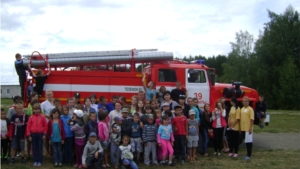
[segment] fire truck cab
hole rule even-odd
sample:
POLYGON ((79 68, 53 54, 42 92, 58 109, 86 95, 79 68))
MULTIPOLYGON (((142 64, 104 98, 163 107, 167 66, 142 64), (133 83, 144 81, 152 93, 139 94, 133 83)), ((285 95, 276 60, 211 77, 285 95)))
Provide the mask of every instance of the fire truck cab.
POLYGON ((230 107, 230 97, 237 97, 240 102, 243 96, 247 96, 250 98, 250 102, 251 106, 255 108, 255 104, 258 100, 258 93, 256 90, 243 86, 242 87, 240 82, 234 82, 231 84, 215 83, 215 69, 210 68, 205 65, 203 60, 199 60, 188 64, 183 61, 168 61, 170 62, 152 64, 146 67, 145 66, 145 71, 148 75, 148 80, 153 80, 156 84, 156 89, 159 90, 160 86, 164 86, 170 91, 175 88, 175 84, 177 81, 181 82, 182 87, 186 90, 187 97, 197 98, 199 101, 199 105, 202 109, 205 103, 210 103, 211 109, 215 108, 215 104, 220 98, 225 97, 227 107, 230 107))

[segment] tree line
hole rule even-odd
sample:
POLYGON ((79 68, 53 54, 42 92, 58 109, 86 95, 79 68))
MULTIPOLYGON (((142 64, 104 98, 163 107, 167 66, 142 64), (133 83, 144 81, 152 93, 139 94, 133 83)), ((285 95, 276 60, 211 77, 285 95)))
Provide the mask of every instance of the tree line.
POLYGON ((283 14, 277 14, 269 10, 268 13, 270 21, 264 24, 264 29, 259 34, 258 39, 255 40, 253 36, 247 31, 240 31, 236 33, 236 42, 230 42, 232 50, 228 55, 221 55, 209 57, 201 56, 192 56, 181 58, 176 58, 189 62, 201 59, 205 60, 205 64, 210 67, 216 69, 216 82, 230 83, 234 80, 243 82, 243 85, 256 89, 260 94, 264 95, 269 109, 285 109, 300 110, 300 22, 299 13, 292 6, 288 6, 283 14))

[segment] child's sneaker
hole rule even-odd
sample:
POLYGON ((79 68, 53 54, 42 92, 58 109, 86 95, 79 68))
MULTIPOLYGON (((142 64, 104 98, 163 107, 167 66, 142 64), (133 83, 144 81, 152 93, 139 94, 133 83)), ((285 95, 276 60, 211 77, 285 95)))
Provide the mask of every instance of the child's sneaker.
POLYGON ((60 168, 62 165, 61 161, 58 165, 60 168))
POLYGON ((236 158, 238 157, 238 154, 234 154, 233 157, 236 158))
POLYGON ((35 167, 37 167, 37 162, 34 162, 33 165, 35 167))
POLYGON ((228 156, 231 157, 234 155, 231 153, 230 152, 228 156))
POLYGON ((23 156, 21 160, 22 164, 25 164, 26 162, 26 160, 23 156))
POLYGON ((37 163, 37 167, 41 167, 42 164, 39 162, 37 163))
POLYGON ((222 154, 219 152, 218 155, 219 156, 222 154))
POLYGON ((250 160, 252 157, 251 155, 251 157, 243 156, 243 159, 246 161, 250 160))
POLYGON ((174 163, 172 162, 168 164, 170 165, 168 166, 174 166, 174 163))
POLYGON ((181 163, 183 166, 185 164, 185 160, 182 160, 181 163))
POLYGON ((217 155, 217 152, 214 152, 214 155, 217 155))
POLYGON ((14 159, 11 159, 9 165, 14 165, 15 162, 14 159))
POLYGON ((55 162, 54 167, 58 167, 58 163, 56 163, 55 162))

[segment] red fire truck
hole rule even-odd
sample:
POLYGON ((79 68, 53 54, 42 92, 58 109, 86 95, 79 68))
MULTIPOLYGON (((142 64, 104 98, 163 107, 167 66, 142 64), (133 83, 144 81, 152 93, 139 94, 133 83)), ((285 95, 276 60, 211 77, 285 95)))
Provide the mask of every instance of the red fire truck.
MULTIPOLYGON (((174 60, 172 52, 162 52, 155 49, 140 50, 132 49, 134 50, 111 51, 89 52, 66 53, 46 54, 41 54, 34 52, 30 55, 24 55, 23 65, 27 69, 30 62, 32 67, 46 70, 46 63, 49 62, 51 66, 51 73, 44 85, 44 90, 50 89, 54 92, 54 97, 60 99, 63 103, 68 98, 73 96, 78 91, 81 95, 81 99, 88 97, 93 93, 99 97, 104 95, 110 101, 113 95, 118 95, 125 96, 129 103, 132 95, 136 95, 141 90, 143 90, 142 83, 142 73, 136 70, 136 64, 148 64, 143 69, 147 76, 146 81, 154 81, 158 90, 161 86, 165 86, 169 90, 175 88, 175 84, 178 80, 186 90, 188 97, 194 97, 198 98, 200 108, 206 103, 210 103, 212 109, 214 108, 216 101, 225 96, 228 105, 231 97, 236 96, 240 102, 243 96, 249 96, 251 107, 255 107, 255 103, 258 99, 258 91, 241 85, 240 81, 231 83, 233 84, 215 83, 215 69, 207 67, 201 60, 188 64, 184 61, 174 60), (92 67, 91 71, 88 67, 92 67)), ((29 79, 24 89, 30 84, 29 79)), ((45 95, 43 94, 41 100, 45 100, 45 95)))

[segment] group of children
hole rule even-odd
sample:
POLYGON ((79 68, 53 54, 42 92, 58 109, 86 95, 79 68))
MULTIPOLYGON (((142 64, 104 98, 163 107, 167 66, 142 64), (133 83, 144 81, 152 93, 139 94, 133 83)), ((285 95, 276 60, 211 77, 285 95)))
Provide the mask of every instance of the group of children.
MULTIPOLYGON (((21 151, 21 161, 25 164, 25 142, 27 142, 27 151, 29 157, 31 150, 33 155, 33 166, 40 167, 43 161, 43 145, 46 141, 46 151, 52 154, 55 168, 71 162, 75 154, 76 160, 75 168, 89 168, 94 165, 98 168, 110 168, 108 157, 110 157, 110 162, 116 169, 120 164, 135 169, 139 167, 135 163, 140 161, 142 155, 145 165, 149 166, 150 164, 159 165, 159 164, 172 166, 181 160, 181 164, 185 164, 186 159, 194 163, 200 134, 203 139, 202 151, 207 156, 208 137, 212 139, 214 145, 215 155, 219 155, 222 148, 222 141, 225 137, 225 147, 230 148, 229 156, 237 157, 239 132, 240 128, 239 124, 243 116, 237 105, 237 100, 231 100, 232 107, 228 116, 224 103, 218 102, 214 111, 210 113, 210 104, 204 104, 204 110, 199 108, 197 98, 186 98, 186 91, 182 88, 180 82, 176 82, 176 88, 169 92, 162 85, 158 93, 154 88, 155 84, 152 80, 146 85, 144 72, 142 80, 144 91, 140 91, 137 96, 132 97, 130 106, 126 105, 126 97, 113 97, 112 103, 106 103, 106 98, 101 96, 97 105, 96 95, 92 94, 90 98, 84 98, 84 105, 80 105, 80 93, 75 93, 74 98, 67 99, 67 106, 60 105, 60 101, 56 99, 51 103, 46 101, 47 105, 41 106, 37 98, 42 94, 44 81, 50 73, 50 65, 48 64, 48 72, 45 76, 42 71, 37 70, 37 74, 31 71, 39 86, 34 89, 37 94, 33 96, 26 115, 23 110, 22 100, 14 101, 13 110, 6 115, 5 110, 1 108, 1 160, 6 160, 10 153, 10 165, 14 165, 16 153, 21 151), (230 137, 235 138, 228 147, 225 135, 228 124, 230 137)), ((20 79, 21 88, 24 82, 23 75, 25 71, 22 67, 21 55, 17 53, 15 65, 20 79)), ((261 109, 258 113, 261 119, 260 125, 262 129, 265 116, 265 104, 258 104, 261 109)), ((252 131, 253 118, 251 109, 249 117, 245 131, 252 131)), ((247 150, 252 148, 252 144, 248 143, 247 150)), ((246 158, 251 158, 251 151, 246 158)))
MULTIPOLYGON (((43 142, 48 142, 51 148, 54 165, 56 167, 71 163, 75 154, 76 159, 76 163, 74 167, 83 168, 91 168, 94 164, 97 168, 109 168, 111 164, 116 169, 120 166, 129 166, 134 169, 138 168, 137 163, 143 159, 143 163, 147 166, 151 164, 157 165, 172 166, 177 163, 185 164, 186 160, 194 163, 199 139, 199 130, 208 130, 207 136, 214 135, 212 136, 215 147, 215 154, 218 156, 221 148, 223 130, 227 122, 223 120, 225 115, 220 102, 217 103, 215 112, 209 113, 209 105, 205 107, 204 111, 200 113, 202 120, 200 120, 199 113, 192 108, 188 110, 188 115, 183 114, 183 108, 179 105, 174 106, 171 112, 172 106, 165 103, 161 105, 150 103, 144 107, 144 101, 138 100, 138 96, 132 96, 132 105, 128 105, 117 100, 113 103, 107 103, 105 98, 101 97, 102 102, 98 106, 98 111, 90 111, 93 109, 89 103, 92 99, 86 97, 84 105, 78 104, 73 108, 70 116, 70 107, 58 104, 51 112, 49 120, 43 113, 40 103, 35 100, 30 103, 32 113, 30 117, 23 110, 23 103, 17 100, 13 106, 16 113, 9 120, 3 108, 1 111, 1 156, 5 161, 8 150, 12 150, 10 154, 10 165, 14 164, 17 151, 21 150, 21 161, 26 163, 25 154, 25 141, 27 140, 31 148, 27 145, 28 152, 32 151, 34 166, 41 167, 43 160, 43 142), (106 105, 114 104, 114 109, 108 113, 106 105), (210 124, 210 128, 205 128, 205 121, 210 124), (209 132, 212 126, 213 132, 209 132)), ((232 129, 237 122, 234 118, 229 124, 232 129)), ((231 151, 229 156, 234 156, 231 151)))
POLYGON ((159 108, 154 110, 148 105, 145 109, 142 101, 139 101, 135 110, 131 111, 127 108, 122 106, 120 102, 115 102, 115 111, 120 115, 110 116, 114 113, 98 112, 98 117, 96 112, 89 112, 88 116, 88 120, 85 125, 83 118, 86 116, 84 109, 74 109, 72 118, 69 114, 69 108, 63 105, 61 111, 60 108, 54 108, 51 112, 49 121, 42 112, 40 104, 35 101, 31 102, 32 115, 29 117, 23 110, 23 104, 20 100, 13 105, 16 112, 9 120, 6 117, 5 109, 1 109, 1 136, 2 160, 9 150, 8 143, 11 140, 10 166, 14 164, 17 151, 21 149, 21 162, 26 163, 25 152, 25 141, 31 143, 31 149, 33 157, 34 166, 41 166, 43 161, 43 142, 48 141, 51 146, 52 155, 55 167, 60 166, 64 163, 71 163, 73 155, 72 149, 75 147, 76 162, 75 167, 87 167, 96 164, 97 168, 101 168, 110 167, 108 159, 108 154, 110 151, 110 162, 116 168, 120 165, 128 165, 132 168, 138 168, 136 164, 140 159, 141 153, 143 153, 144 164, 148 166, 151 164, 159 165, 158 160, 164 165, 173 165, 173 156, 174 152, 173 145, 180 147, 180 149, 175 149, 175 159, 181 158, 184 162, 186 155, 185 146, 188 145, 191 149, 190 153, 191 161, 193 161, 198 139, 198 123, 194 116, 195 112, 191 109, 189 121, 182 113, 182 109, 179 105, 175 107, 177 116, 173 117, 169 111, 162 112, 159 108))

